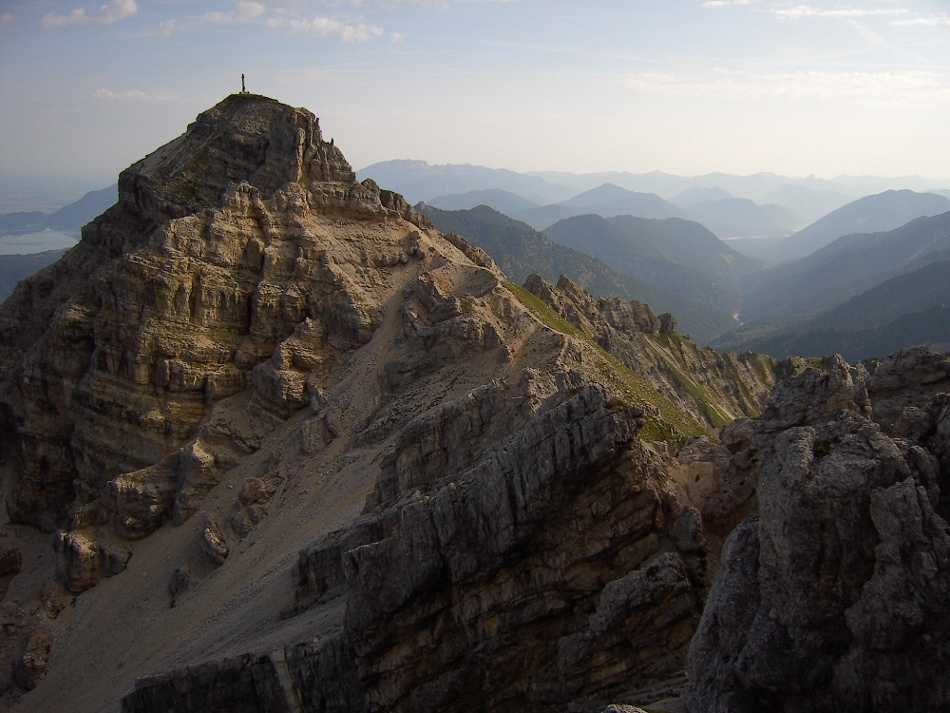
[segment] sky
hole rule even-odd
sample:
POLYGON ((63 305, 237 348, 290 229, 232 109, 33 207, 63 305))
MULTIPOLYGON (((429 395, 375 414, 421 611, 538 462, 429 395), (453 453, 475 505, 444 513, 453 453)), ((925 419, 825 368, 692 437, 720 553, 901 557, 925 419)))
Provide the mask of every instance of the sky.
POLYGON ((326 140, 332 137, 355 169, 394 158, 477 165, 521 171, 662 171, 691 177, 716 171, 744 175, 765 171, 791 176, 913 175, 950 180, 950 1, 946 0, 792 0, 585 0, 0 0, 0 178, 58 175, 90 181, 90 189, 109 185, 122 169, 182 133, 198 114, 240 88, 242 72, 249 90, 316 113, 326 140))

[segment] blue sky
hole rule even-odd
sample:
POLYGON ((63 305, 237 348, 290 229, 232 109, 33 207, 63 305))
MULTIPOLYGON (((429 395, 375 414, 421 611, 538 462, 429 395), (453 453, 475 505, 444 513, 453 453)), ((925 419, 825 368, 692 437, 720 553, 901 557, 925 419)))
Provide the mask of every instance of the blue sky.
POLYGON ((313 111, 356 169, 387 159, 410 158, 436 163, 469 163, 516 170, 669 172, 685 175, 768 171, 796 176, 854 174, 950 176, 950 2, 897 0, 770 2, 763 0, 564 1, 552 0, 217 0, 198 2, 190 0, 0 0, 0 176, 51 174, 89 178, 92 186, 107 185, 124 167, 183 132, 196 115, 240 87, 240 74, 246 74, 248 89, 313 111))

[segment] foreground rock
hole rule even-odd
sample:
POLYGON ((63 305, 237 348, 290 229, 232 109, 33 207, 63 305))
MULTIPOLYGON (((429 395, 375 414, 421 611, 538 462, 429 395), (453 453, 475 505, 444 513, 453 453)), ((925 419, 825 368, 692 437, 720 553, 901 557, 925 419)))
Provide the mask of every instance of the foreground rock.
POLYGON ((950 474, 942 449, 950 421, 947 397, 939 388, 947 383, 946 357, 923 349, 886 359, 866 382, 870 398, 839 360, 825 372, 810 369, 777 388, 760 419, 744 428, 746 436, 723 471, 754 478, 755 516, 741 522, 725 543, 720 571, 711 592, 689 656, 690 685, 686 700, 689 711, 755 711, 943 709, 950 698, 950 532, 941 511, 942 496, 950 487, 950 474), (870 403, 880 407, 886 429, 872 419, 870 403))
POLYGON ((187 710, 208 710, 233 694, 244 700, 236 710, 275 710, 271 698, 303 700, 302 710, 432 711, 493 710, 586 710, 639 683, 662 680, 680 669, 700 608, 703 553, 701 527, 695 510, 675 502, 661 459, 645 450, 634 435, 642 422, 636 412, 611 409, 601 388, 587 387, 569 399, 557 390, 538 403, 537 414, 517 434, 489 446, 472 468, 464 453, 419 450, 431 434, 480 413, 485 419, 458 446, 479 444, 482 433, 511 428, 513 414, 494 411, 497 403, 543 395, 553 384, 535 383, 536 375, 513 390, 491 386, 415 420, 398 439, 385 465, 372 500, 379 504, 349 528, 330 534, 324 543, 302 552, 295 570, 296 614, 343 596, 347 602, 343 630, 317 647, 290 647, 256 660, 244 658, 141 682, 123 704, 124 711, 161 711, 188 691, 187 710), (279 689, 272 672, 285 670, 279 689))

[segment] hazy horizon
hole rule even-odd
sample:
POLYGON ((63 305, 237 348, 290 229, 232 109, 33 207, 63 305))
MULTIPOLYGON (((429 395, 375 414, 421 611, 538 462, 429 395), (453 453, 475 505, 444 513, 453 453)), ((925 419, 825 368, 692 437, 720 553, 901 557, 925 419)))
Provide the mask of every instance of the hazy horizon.
POLYGON ((943 129, 950 101, 950 9, 945 2, 893 0, 860 3, 735 0, 675 0, 671 2, 543 2, 539 0, 165 1, 129 0, 49 2, 9 1, 0 6, 0 87, 6 102, 0 117, 0 171, 5 177, 48 174, 113 181, 123 168, 182 133, 197 114, 239 89, 243 72, 248 90, 312 110, 355 169, 398 158, 435 164, 468 164, 526 172, 661 172, 684 176, 771 173, 795 177, 922 176, 938 182, 950 179, 950 137, 943 129))

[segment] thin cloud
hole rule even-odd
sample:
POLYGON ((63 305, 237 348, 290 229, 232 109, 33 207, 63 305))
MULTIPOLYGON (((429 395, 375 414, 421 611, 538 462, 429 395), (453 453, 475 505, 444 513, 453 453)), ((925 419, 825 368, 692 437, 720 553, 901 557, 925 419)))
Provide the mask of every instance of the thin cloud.
POLYGON ((923 16, 905 19, 895 20, 891 24, 897 26, 922 26, 929 27, 950 26, 950 15, 936 15, 932 16, 923 16))
POLYGON ((114 101, 167 101, 176 99, 176 97, 169 95, 161 95, 149 94, 140 90, 132 90, 121 92, 117 92, 104 88, 100 88, 93 93, 93 98, 114 101))
POLYGON ((772 8, 773 13, 783 19, 797 20, 807 17, 822 17, 842 19, 851 19, 881 17, 898 17, 910 15, 910 10, 903 8, 854 8, 850 7, 838 9, 820 9, 810 5, 798 4, 784 7, 772 8))
POLYGON ((155 34, 161 37, 170 37, 175 32, 181 28, 181 23, 175 18, 170 18, 159 23, 159 29, 155 34))
POLYGON ((903 72, 848 72, 802 71, 791 73, 764 74, 734 73, 698 81, 670 73, 647 73, 626 76, 623 83, 630 88, 642 92, 672 97, 717 97, 735 99, 843 100, 847 99, 875 104, 904 106, 911 105, 919 106, 947 103, 950 99, 950 87, 943 76, 934 72, 919 71, 903 72))
POLYGON ((108 4, 100 6, 99 10, 93 13, 87 13, 84 7, 76 8, 66 15, 57 15, 53 13, 48 13, 41 19, 41 24, 45 29, 50 29, 91 24, 110 24, 126 18, 136 14, 139 10, 136 0, 111 0, 108 4))
POLYGON ((6 12, 4 13, 0 13, 0 25, 11 24, 14 20, 14 15, 10 12, 6 12))
POLYGON ((232 11, 214 11, 195 16, 173 17, 159 22, 158 28, 152 34, 159 37, 167 38, 178 32, 189 30, 208 24, 242 24, 263 21, 268 12, 267 4, 253 0, 243 0, 236 3, 232 11))
POLYGON ((234 11, 228 12, 212 12, 202 15, 200 19, 208 22, 223 23, 240 23, 251 22, 260 18, 267 12, 267 7, 263 4, 259 2, 247 1, 237 2, 234 11))
POLYGON ((366 42, 377 38, 385 34, 384 28, 363 23, 355 24, 347 24, 335 19, 323 17, 315 17, 311 19, 284 16, 271 18, 267 22, 268 26, 275 28, 285 28, 294 32, 309 32, 317 36, 337 36, 341 41, 349 43, 357 43, 366 42))

